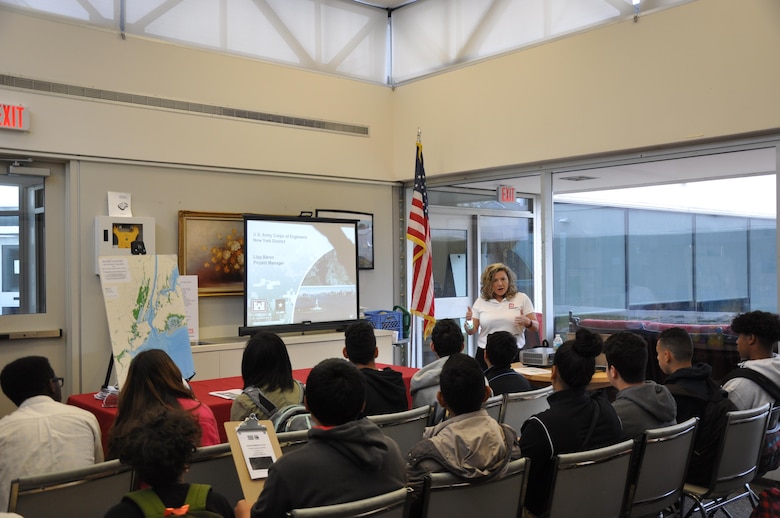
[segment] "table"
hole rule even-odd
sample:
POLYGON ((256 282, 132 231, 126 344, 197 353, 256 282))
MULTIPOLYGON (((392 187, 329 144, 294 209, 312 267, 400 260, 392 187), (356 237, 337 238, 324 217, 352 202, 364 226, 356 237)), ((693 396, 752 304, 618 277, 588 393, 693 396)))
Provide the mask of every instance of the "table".
MULTIPOLYGON (((547 368, 525 366, 520 362, 512 364, 512 368, 523 375, 533 385, 549 385, 551 382, 551 369, 547 368)), ((608 387, 610 386, 606 371, 596 370, 587 389, 592 391, 608 387)))
MULTIPOLYGON (((196 398, 211 409, 216 419, 221 442, 227 442, 227 438, 223 423, 230 421, 230 412, 232 400, 211 396, 210 392, 230 390, 243 388, 243 379, 239 376, 197 381, 191 381, 190 385, 196 398)), ((117 412, 117 408, 106 408, 102 406, 102 401, 95 398, 93 393, 73 395, 68 398, 67 403, 89 411, 96 416, 101 430, 104 451, 107 450, 109 430, 115 419, 117 412)), ((402 373, 407 390, 407 395, 411 407, 411 397, 409 392, 411 377, 419 369, 400 366, 376 363, 379 368, 390 367, 402 373)), ((312 368, 293 370, 293 378, 305 383, 312 368)))

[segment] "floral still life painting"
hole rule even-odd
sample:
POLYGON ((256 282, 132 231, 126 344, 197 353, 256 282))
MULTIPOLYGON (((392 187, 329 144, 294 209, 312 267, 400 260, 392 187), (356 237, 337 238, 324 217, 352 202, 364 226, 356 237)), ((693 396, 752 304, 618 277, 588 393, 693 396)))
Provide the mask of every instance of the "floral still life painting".
POLYGON ((182 275, 198 275, 198 295, 203 296, 228 295, 240 295, 243 291, 245 257, 243 219, 241 213, 219 213, 179 211, 179 268, 182 275))

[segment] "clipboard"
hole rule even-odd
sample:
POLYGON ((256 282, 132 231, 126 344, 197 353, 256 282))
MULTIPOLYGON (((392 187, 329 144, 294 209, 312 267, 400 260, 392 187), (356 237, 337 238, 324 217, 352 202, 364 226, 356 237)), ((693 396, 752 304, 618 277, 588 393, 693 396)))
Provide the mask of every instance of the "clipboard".
POLYGON ((244 497, 251 505, 257 500, 264 486, 265 478, 252 479, 238 434, 245 432, 249 433, 253 432, 266 434, 277 459, 281 458, 282 452, 273 425, 270 420, 257 420, 253 415, 245 420, 225 422, 224 425, 244 497))

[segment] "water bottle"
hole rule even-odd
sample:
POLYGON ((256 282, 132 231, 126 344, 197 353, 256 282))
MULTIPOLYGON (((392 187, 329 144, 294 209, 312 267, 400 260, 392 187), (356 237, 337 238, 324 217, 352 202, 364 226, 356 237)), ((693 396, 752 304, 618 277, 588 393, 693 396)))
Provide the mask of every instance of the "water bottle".
POLYGON ((561 345, 562 345, 563 341, 560 335, 561 334, 556 334, 553 341, 553 347, 556 352, 561 345))

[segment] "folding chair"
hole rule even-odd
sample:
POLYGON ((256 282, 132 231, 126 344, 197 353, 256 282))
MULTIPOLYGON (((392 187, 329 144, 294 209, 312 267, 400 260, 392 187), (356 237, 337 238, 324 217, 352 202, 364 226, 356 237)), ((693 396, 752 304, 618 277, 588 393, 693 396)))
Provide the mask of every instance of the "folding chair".
POLYGON ((676 505, 681 510, 683 491, 688 464, 693 447, 695 434, 699 420, 694 417, 682 423, 660 428, 648 430, 635 444, 635 469, 630 499, 631 505, 629 514, 631 518, 642 516, 657 515, 666 509, 676 505))
POLYGON ((109 508, 119 503, 123 496, 133 489, 133 470, 128 466, 122 465, 117 459, 76 469, 18 478, 11 482, 9 506, 8 511, 30 518, 45 518, 55 515, 79 516, 81 518, 102 518, 109 508))
POLYGON ((728 423, 719 447, 715 463, 712 470, 712 480, 708 487, 684 484, 684 498, 689 498, 694 501, 685 516, 688 517, 698 510, 703 518, 726 505, 741 498, 748 497, 753 507, 757 505, 757 497, 748 484, 757 476, 759 456, 762 450, 770 412, 769 403, 757 408, 728 413, 728 423))
POLYGON ((483 403, 482 408, 486 410, 490 416, 494 418, 497 422, 501 422, 500 419, 503 410, 504 395, 498 394, 500 395, 493 396, 488 399, 483 403))
POLYGON ((624 512, 634 441, 628 440, 610 446, 586 451, 558 455, 555 460, 555 465, 547 514, 546 518, 620 518, 624 512))
POLYGON ((434 518, 445 517, 470 517, 483 516, 493 518, 516 518, 520 516, 524 501, 530 460, 522 458, 510 462, 506 472, 502 477, 484 481, 469 482, 449 472, 433 473, 426 476, 421 497, 422 503, 422 516, 434 518))
POLYGON ((500 422, 510 425, 514 429, 519 433, 523 424, 528 418, 549 408, 547 398, 553 391, 552 385, 531 391, 506 394, 500 422))
POLYGON ((183 478, 185 482, 210 484, 215 491, 222 494, 232 503, 244 498, 229 442, 216 445, 201 447, 196 450, 191 464, 183 478))
POLYGON ((309 430, 297 430, 299 431, 281 432, 277 433, 277 438, 283 455, 295 450, 306 444, 308 441, 308 436, 309 430))
POLYGON ((422 406, 411 410, 388 414, 369 416, 366 417, 379 426, 385 435, 395 440, 401 451, 402 455, 406 455, 411 449, 415 445, 422 439, 423 432, 428 422, 429 416, 432 410, 430 406, 422 406))
POLYGON ((295 509, 287 513, 287 517, 300 518, 352 518, 365 517, 404 518, 406 500, 409 489, 404 487, 391 492, 357 501, 331 505, 318 507, 295 509))

